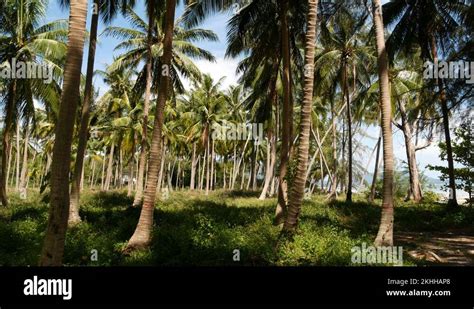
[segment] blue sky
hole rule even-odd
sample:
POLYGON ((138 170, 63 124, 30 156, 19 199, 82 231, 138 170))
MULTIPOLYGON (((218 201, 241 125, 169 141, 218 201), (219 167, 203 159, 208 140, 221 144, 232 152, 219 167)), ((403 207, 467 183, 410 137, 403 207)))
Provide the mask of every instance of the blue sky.
MULTIPOLYGON (((216 62, 212 63, 205 61, 197 61, 196 64, 203 72, 210 74, 215 80, 225 76, 224 87, 238 82, 235 73, 235 69, 239 59, 225 59, 226 41, 226 25, 231 13, 217 14, 210 17, 199 27, 212 30, 219 36, 219 42, 205 42, 195 43, 199 46, 213 53, 216 58, 216 62)), ((96 69, 103 69, 105 64, 112 62, 114 56, 119 54, 113 50, 119 41, 112 38, 101 36, 99 39, 99 43, 96 54, 96 69)), ((426 170, 425 166, 429 164, 436 165, 447 165, 438 158, 439 150, 437 146, 433 145, 424 150, 417 152, 417 157, 421 170, 427 175, 431 177, 437 177, 439 173, 426 170)), ((69 11, 60 9, 56 1, 51 0, 45 20, 47 22, 58 19, 67 19, 69 11)), ((396 158, 400 161, 406 159, 405 149, 403 136, 399 130, 394 127, 394 149, 396 158)), ((123 17, 119 16, 113 21, 112 25, 117 26, 129 26, 128 22, 123 17)), ((100 89, 100 94, 105 91, 106 87, 100 78, 95 78, 94 84, 100 89)), ((135 10, 143 19, 145 16, 145 11, 142 0, 135 10)), ((369 127, 367 130, 368 134, 374 137, 378 137, 379 129, 375 127, 369 127)), ((364 143, 372 149, 377 141, 369 139, 364 139, 364 143)), ((102 21, 99 25, 99 34, 106 28, 102 21)), ((177 9, 176 15, 180 16, 184 10, 182 6, 177 9)), ((86 48, 83 66, 83 72, 85 72, 86 62, 87 48, 86 48)), ((364 158, 366 163, 371 151, 370 149, 364 158)), ((372 171, 374 165, 373 160, 369 167, 372 171)), ((87 27, 89 30, 90 18, 89 13, 87 27)), ((361 137, 356 135, 355 140, 361 137)), ((387 0, 381 2, 384 4, 387 0)))

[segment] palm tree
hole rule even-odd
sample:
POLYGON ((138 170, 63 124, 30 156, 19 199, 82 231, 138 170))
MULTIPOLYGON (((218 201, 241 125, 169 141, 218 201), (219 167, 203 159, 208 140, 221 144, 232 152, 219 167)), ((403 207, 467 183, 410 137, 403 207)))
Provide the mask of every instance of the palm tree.
POLYGON ((392 113, 391 108, 389 78, 389 66, 388 57, 385 45, 384 28, 381 5, 380 0, 372 0, 373 21, 375 30, 377 54, 378 58, 377 62, 378 66, 379 84, 379 97, 381 109, 381 122, 383 141, 383 161, 384 165, 383 178, 383 196, 381 220, 378 233, 375 242, 376 246, 393 246, 393 226, 394 216, 393 193, 394 162, 393 153, 393 142, 391 122, 392 113))
MULTIPOLYGON (((387 27, 394 27, 392 32, 387 41, 387 47, 392 59, 396 51, 402 51, 409 54, 414 46, 421 46, 421 57, 424 59, 431 59, 436 65, 439 61, 439 48, 441 45, 445 49, 443 54, 448 54, 446 49, 453 48, 457 45, 457 37, 456 33, 459 29, 464 16, 470 7, 471 1, 444 0, 416 1, 392 0, 383 7, 387 27)), ((449 208, 457 206, 455 177, 450 132, 448 100, 445 87, 444 82, 441 78, 437 78, 435 81, 439 95, 439 100, 442 114, 447 156, 450 193, 448 203, 449 208)))
MULTIPOLYGON (((321 30, 321 42, 323 46, 322 50, 318 52, 315 68, 323 81, 319 88, 327 88, 331 90, 337 83, 341 91, 342 100, 346 110, 348 151, 347 150, 348 164, 348 172, 346 201, 352 202, 353 175, 353 111, 355 108, 354 103, 358 88, 363 88, 365 85, 370 84, 370 76, 374 61, 369 47, 366 43, 366 32, 363 31, 365 26, 366 12, 356 10, 343 1, 336 13, 330 16, 326 22, 322 23, 321 30)), ((335 185, 331 196, 335 197, 335 185)))
MULTIPOLYGON (((147 23, 143 20, 132 10, 128 10, 128 17, 132 24, 136 25, 138 29, 130 29, 122 27, 108 27, 103 33, 126 40, 115 48, 128 50, 115 60, 114 67, 130 66, 137 67, 144 59, 145 65, 139 76, 135 91, 141 94, 145 87, 145 97, 143 111, 143 130, 139 163, 137 186, 133 206, 139 206, 142 201, 143 187, 148 146, 148 110, 152 84, 158 85, 159 74, 151 74, 155 72, 161 72, 159 59, 163 52, 163 41, 162 18, 155 19, 156 9, 148 7, 149 22, 147 23)), ((217 35, 212 31, 198 28, 182 29, 181 24, 181 19, 177 20, 174 27, 173 48, 171 74, 174 88, 178 93, 182 93, 184 88, 178 75, 187 77, 193 80, 199 80, 201 76, 199 71, 190 58, 215 61, 215 59, 209 52, 194 45, 192 41, 201 40, 218 41, 217 35)))
POLYGON ((156 108, 149 162, 147 174, 148 174, 145 190, 144 199, 139 221, 133 235, 127 244, 126 251, 143 248, 148 246, 151 240, 151 232, 153 224, 153 216, 155 203, 158 175, 161 163, 162 141, 162 131, 164 116, 164 109, 170 90, 170 78, 169 74, 162 74, 169 72, 172 64, 172 59, 173 53, 172 49, 174 28, 174 20, 176 5, 176 0, 167 0, 165 9, 163 51, 161 59, 162 67, 158 92, 157 108, 156 108))
POLYGON ((192 91, 187 97, 183 98, 183 103, 192 109, 183 116, 191 120, 190 126, 186 129, 188 137, 197 134, 200 140, 199 149, 204 149, 204 162, 206 173, 206 196, 208 193, 211 185, 210 172, 210 168, 213 163, 214 154, 211 146, 215 141, 212 134, 217 125, 221 125, 225 114, 224 109, 225 97, 220 90, 224 77, 215 83, 210 75, 204 74, 201 82, 196 82, 192 91))
POLYGON ((4 103, 5 121, 2 138, 2 146, 3 152, 0 173, 0 201, 4 206, 8 206, 6 187, 7 167, 11 144, 12 129, 21 122, 20 118, 29 119, 34 118, 34 109, 33 98, 37 99, 49 106, 55 106, 59 100, 58 79, 62 72, 61 66, 63 62, 66 49, 65 40, 67 29, 64 21, 56 21, 43 25, 39 25, 40 20, 44 16, 46 7, 45 1, 33 0, 8 0, 3 3, 3 7, 0 13, 0 64, 12 64, 13 61, 34 63, 38 65, 46 65, 53 69, 53 79, 51 83, 46 83, 40 78, 31 79, 13 78, 4 81, 1 92, 4 103))
POLYGON ((64 72, 64 78, 58 120, 56 125, 51 172, 51 198, 48 224, 40 260, 40 266, 60 266, 62 262, 69 210, 70 197, 69 194, 69 178, 70 168, 72 139, 76 114, 80 96, 79 92, 80 84, 82 60, 86 29, 87 7, 87 0, 72 0, 70 6, 69 29, 66 62, 64 72))
MULTIPOLYGON (((94 9, 92 12, 89 43, 87 68, 84 92, 84 98, 81 113, 79 130, 78 135, 78 144, 76 157, 71 187, 71 198, 68 225, 73 226, 81 221, 79 214, 79 207, 80 191, 81 175, 83 175, 83 171, 84 159, 87 146, 88 136, 89 120, 91 111, 93 88, 92 84, 93 80, 95 56, 97 37, 99 13, 107 24, 115 17, 119 5, 123 12, 128 5, 133 6, 136 0, 120 0, 120 3, 115 1, 105 0, 93 0, 94 9)), ((65 0, 68 2, 71 0, 65 0)))
POLYGON ((314 62, 315 56, 316 34, 317 12, 318 0, 308 0, 308 4, 307 31, 305 39, 305 63, 304 86, 304 96, 301 110, 300 131, 300 135, 298 149, 298 160, 296 174, 294 178, 290 195, 289 202, 288 212, 283 229, 287 232, 293 232, 296 228, 303 198, 306 181, 306 174, 308 165, 308 161, 311 121, 311 115, 313 99, 314 81, 314 62))

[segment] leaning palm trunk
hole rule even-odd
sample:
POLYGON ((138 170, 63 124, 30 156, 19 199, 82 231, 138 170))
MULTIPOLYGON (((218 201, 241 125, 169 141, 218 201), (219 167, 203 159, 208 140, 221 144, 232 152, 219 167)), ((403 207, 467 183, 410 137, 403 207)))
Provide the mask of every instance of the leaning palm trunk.
POLYGON ((143 205, 141 211, 140 218, 135 231, 128 243, 126 250, 140 249, 148 246, 151 240, 151 232, 153 224, 153 217, 156 194, 158 175, 161 162, 162 134, 162 129, 164 118, 164 108, 167 100, 169 88, 169 78, 168 74, 162 74, 169 72, 171 64, 173 35, 174 25, 174 18, 176 6, 176 0, 166 0, 165 26, 163 48, 163 54, 161 62, 166 69, 161 72, 157 105, 155 116, 150 154, 143 205))
POLYGON ((384 30, 382 12, 380 0, 372 0, 373 12, 373 17, 375 29, 378 60, 379 87, 381 111, 381 121, 383 141, 383 160, 384 164, 383 187, 383 196, 381 220, 378 233, 375 242, 376 246, 393 246, 393 223, 394 219, 393 204, 393 181, 394 169, 393 146, 393 142, 391 122, 391 108, 388 70, 388 58, 385 46, 384 30))
POLYGON ((0 200, 3 206, 8 206, 8 200, 7 193, 6 189, 8 184, 9 164, 11 156, 11 130, 13 125, 14 109, 15 100, 16 94, 16 81, 14 78, 9 85, 9 89, 6 107, 6 114, 4 127, 3 131, 2 142, 2 160, 1 164, 0 177, 0 200))
POLYGON ((143 196, 144 177, 148 148, 148 125, 149 103, 151 94, 152 72, 152 53, 153 37, 154 17, 153 6, 150 1, 148 9, 148 15, 149 19, 147 32, 147 54, 148 54, 146 62, 146 85, 144 102, 143 109, 143 115, 141 149, 139 160, 139 166, 137 184, 137 188, 132 206, 137 207, 141 205, 143 196))
MULTIPOLYGON (((82 108, 82 112, 78 136, 79 140, 74 170, 73 178, 71 186, 71 197, 69 215, 68 225, 73 226, 82 221, 79 214, 80 186, 80 178, 83 172, 84 160, 88 139, 88 131, 92 97, 92 85, 94 70, 95 52, 96 48, 98 21, 98 12, 93 12, 92 16, 88 56, 86 79, 84 94, 84 100, 82 108)), ((97 8, 99 5, 99 0, 94 0, 94 4, 97 8)))
POLYGON ((293 120, 291 116, 292 112, 290 109, 292 105, 291 102, 291 92, 290 77, 291 65, 289 39, 288 18, 289 4, 289 0, 281 0, 280 21, 281 19, 281 41, 283 64, 282 82, 283 86, 283 90, 282 127, 282 143, 280 157, 279 175, 278 196, 278 201, 275 213, 274 225, 278 225, 282 223, 287 209, 288 197, 288 186, 286 177, 288 166, 291 138, 291 124, 293 120))
POLYGON ((304 92, 303 101, 301 109, 300 134, 297 158, 297 168, 290 194, 288 212, 283 229, 287 232, 293 232, 297 227, 298 220, 304 193, 306 181, 306 173, 308 165, 309 145, 310 140, 311 114, 313 98, 314 78, 313 69, 314 65, 316 34, 317 12, 318 0, 308 0, 309 8, 307 22, 307 29, 305 41, 305 57, 304 92))
POLYGON ((404 136, 406 149, 409 174, 410 186, 409 191, 407 195, 406 200, 413 200, 418 203, 422 198, 421 186, 420 186, 418 169, 417 166, 415 146, 412 142, 412 128, 408 122, 405 103, 403 99, 398 100, 402 123, 402 129, 404 136))
POLYGON ((62 262, 67 225, 70 199, 69 194, 69 179, 71 155, 71 149, 74 126, 78 103, 82 61, 86 27, 87 9, 87 0, 71 0, 70 7, 68 46, 64 73, 64 77, 60 108, 56 128, 50 181, 51 189, 50 197, 51 201, 48 224, 39 266, 60 266, 62 262))

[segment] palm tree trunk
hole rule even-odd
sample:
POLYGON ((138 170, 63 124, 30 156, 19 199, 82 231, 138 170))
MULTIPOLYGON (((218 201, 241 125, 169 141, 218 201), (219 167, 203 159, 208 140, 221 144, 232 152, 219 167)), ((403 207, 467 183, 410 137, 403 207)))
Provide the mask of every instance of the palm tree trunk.
POLYGON ((347 187, 346 202, 352 202, 352 195, 353 173, 353 165, 352 161, 353 157, 352 136, 352 124, 351 103, 351 99, 350 97, 347 76, 347 68, 344 64, 343 75, 343 84, 345 96, 347 104, 346 110, 347 114, 347 122, 348 132, 347 136, 348 140, 348 180, 347 187))
POLYGON ((289 155, 291 139, 291 124, 293 120, 291 116, 292 112, 290 109, 291 105, 291 92, 290 77, 291 65, 289 39, 288 16, 289 4, 288 0, 280 0, 281 10, 280 9, 281 32, 281 37, 283 61, 283 72, 282 76, 283 86, 283 95, 282 124, 282 143, 280 157, 278 196, 278 201, 275 213, 274 225, 278 225, 283 222, 287 207, 288 199, 288 186, 286 177, 288 166, 289 155))
POLYGON ((377 181, 379 165, 380 165, 380 152, 382 140, 382 130, 378 139, 377 145, 376 156, 376 157, 372 181, 370 194, 368 200, 371 203, 373 203, 375 198, 376 183, 377 181))
POLYGON ((10 168, 6 166, 11 164, 7 163, 11 161, 11 130, 13 125, 14 111, 16 96, 16 79, 13 79, 9 86, 8 96, 5 109, 6 109, 5 124, 4 124, 2 140, 2 157, 0 181, 0 200, 3 206, 8 206, 7 188, 8 184, 8 172, 10 168))
POLYGON ((115 148, 115 143, 114 145, 113 141, 110 149, 108 162, 106 174, 106 178, 104 186, 104 190, 107 191, 109 190, 111 181, 112 181, 113 171, 114 152, 115 148))
POLYGON ((143 197, 144 175, 147 158, 148 146, 147 137, 148 139, 148 126, 149 104, 151 94, 152 74, 152 52, 153 38, 154 16, 154 8, 152 2, 149 2, 148 9, 148 19, 149 17, 147 35, 147 52, 148 56, 146 61, 146 85, 144 102, 143 109, 143 115, 141 149, 140 154, 137 187, 133 203, 133 207, 137 207, 141 205, 143 197))
MULTIPOLYGON (((8 151, 8 160, 7 173, 6 178, 5 185, 8 186, 10 174, 12 163, 12 148, 10 144, 8 151)), ((0 192, 0 196, 1 198, 1 194, 0 192)), ((0 201, 1 203, 1 199, 0 197, 0 201)), ((1 170, 0 173, 2 172, 1 170)), ((2 156, 3 158, 3 155, 2 156)))
POLYGON ((28 159, 29 131, 29 127, 27 122, 25 129, 24 147, 22 167, 20 177, 20 192, 24 193, 26 197, 26 192, 27 188, 26 185, 28 173, 28 159))
POLYGON ((241 182, 240 186, 240 190, 243 190, 245 181, 245 173, 246 175, 245 171, 246 163, 245 161, 243 162, 242 171, 241 182))
POLYGON ((213 190, 214 186, 215 168, 215 145, 214 140, 211 140, 211 175, 210 190, 213 190))
POLYGON ((51 201, 48 224, 40 261, 40 266, 60 266, 62 262, 69 210, 69 178, 70 168, 72 139, 78 102, 83 52, 86 28, 87 10, 87 0, 71 0, 70 7, 68 46, 64 73, 64 77, 60 108, 56 128, 51 171, 51 190, 50 197, 51 201))
POLYGON ((331 183, 331 190, 329 195, 329 199, 334 200, 337 198, 337 157, 338 159, 337 152, 337 141, 336 120, 336 115, 334 103, 334 100, 331 99, 331 109, 332 125, 331 123, 332 131, 332 145, 333 167, 333 173, 331 183))
MULTIPOLYGON (((151 240, 151 232, 153 224, 153 216, 155 203, 158 174, 161 162, 162 134, 162 129, 164 118, 164 108, 168 97, 169 85, 169 77, 161 73, 158 95, 157 106, 155 116, 150 153, 147 181, 145 191, 143 205, 141 211, 140 218, 135 231, 127 245, 127 250, 147 247, 151 240)), ((176 5, 176 0, 167 0, 166 4, 165 23, 163 47, 163 53, 161 63, 169 70, 161 70, 168 73, 171 65, 173 34, 174 28, 174 20, 176 5)))
POLYGON ((234 190, 235 181, 237 173, 236 170, 237 168, 236 163, 237 165, 237 160, 236 145, 234 145, 233 165, 232 171, 231 176, 232 174, 232 178, 230 182, 230 189, 234 190))
POLYGON ((102 192, 104 190, 105 178, 105 166, 107 161, 106 158, 106 150, 108 149, 105 149, 104 155, 102 159, 102 164, 101 181, 101 188, 102 192))
POLYGON ((95 160, 92 157, 91 161, 92 159, 92 169, 90 185, 90 189, 93 189, 95 184, 95 178, 96 164, 97 164, 95 160))
POLYGON ((197 174, 198 180, 198 190, 201 191, 202 189, 202 184, 203 180, 201 176, 202 174, 201 169, 202 171, 201 164, 201 155, 199 155, 198 158, 198 176, 197 174))
POLYGON ((133 175, 134 171, 133 152, 132 153, 132 158, 129 163, 129 174, 127 188, 127 195, 128 197, 132 196, 133 186, 133 175))
POLYGON ((410 185, 409 192, 407 195, 406 200, 413 200, 417 202, 421 201, 422 197, 422 193, 420 189, 419 175, 417 165, 415 147, 412 141, 412 129, 408 121, 406 112, 406 108, 405 103, 403 99, 399 99, 398 102, 402 123, 402 130, 404 135, 406 150, 408 167, 409 171, 409 177, 410 185))
POLYGON ((157 190, 158 192, 163 187, 162 182, 163 178, 164 180, 163 174, 164 176, 164 169, 166 158, 166 145, 167 144, 163 143, 162 152, 162 158, 161 162, 160 171, 158 178, 157 185, 158 185, 157 190))
POLYGON ((16 167, 15 180, 16 178, 15 185, 15 189, 18 193, 20 186, 20 160, 21 156, 20 141, 20 121, 18 118, 16 126, 16 167))
MULTIPOLYGON (((82 108, 79 132, 78 133, 78 140, 79 138, 75 164, 71 187, 71 197, 69 215, 68 226, 73 226, 81 222, 79 211, 80 189, 79 180, 83 170, 84 160, 88 139, 88 131, 92 100, 92 86, 94 70, 95 54, 97 38, 98 22, 98 12, 93 11, 90 28, 90 34, 86 80, 84 92, 84 100, 82 108)), ((99 0, 94 0, 94 6, 99 8, 99 0)))
POLYGON ((393 151, 393 140, 391 122, 391 105, 390 98, 388 58, 387 52, 385 46, 384 29, 381 4, 379 0, 372 0, 373 12, 373 16, 376 38, 376 42, 378 61, 379 87, 381 111, 381 119, 383 142, 383 160, 384 164, 383 191, 382 211, 379 229, 375 242, 376 246, 393 246, 393 225, 394 219, 393 196, 394 160, 393 151))
MULTIPOLYGON (((440 95, 439 98, 441 106, 443 121, 443 125, 445 137, 446 151, 448 167, 448 171, 449 183, 448 181, 449 188, 448 207, 453 208, 458 206, 456 194, 456 189, 454 169, 454 163, 453 159, 451 138, 450 134, 449 113, 446 92, 444 88, 444 84, 442 78, 437 78, 438 90, 440 95)), ((439 60, 438 57, 436 41, 435 37, 431 33, 431 46, 433 59, 435 67, 438 67, 439 60)))
POLYGON ((260 200, 264 200, 265 199, 270 187, 273 180, 274 172, 274 168, 276 160, 276 137, 272 130, 270 130, 269 135, 267 150, 268 155, 268 160, 267 169, 265 175, 265 180, 263 188, 261 194, 259 198, 260 200))
POLYGON ((307 21, 307 29, 305 41, 305 60, 304 89, 303 100, 301 109, 300 136, 298 148, 298 156, 296 173, 290 194, 288 212, 283 228, 284 232, 292 232, 296 230, 301 207, 303 199, 306 181, 306 174, 308 163, 311 122, 311 114, 313 98, 314 82, 314 76, 313 72, 315 53, 317 14, 318 0, 308 0, 309 7, 307 21))
POLYGON ((193 150, 192 159, 191 170, 190 189, 191 191, 195 189, 195 185, 196 169, 196 163, 197 165, 196 158, 196 143, 193 143, 193 150))

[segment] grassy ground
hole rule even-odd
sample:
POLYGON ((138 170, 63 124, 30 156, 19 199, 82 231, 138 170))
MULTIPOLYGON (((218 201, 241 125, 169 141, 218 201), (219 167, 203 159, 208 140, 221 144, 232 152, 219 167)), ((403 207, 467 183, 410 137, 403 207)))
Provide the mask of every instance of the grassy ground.
MULTIPOLYGON (((380 207, 366 203, 362 197, 356 197, 352 205, 339 201, 329 204, 319 195, 304 203, 299 230, 293 240, 279 239, 279 228, 272 225, 275 200, 258 201, 256 192, 216 192, 207 197, 195 192, 173 192, 170 198, 158 204, 155 213, 155 226, 152 245, 149 250, 125 257, 120 252, 133 232, 141 210, 129 208, 133 200, 121 192, 104 193, 86 192, 82 197, 81 214, 83 222, 78 226, 68 231, 66 243, 64 263, 70 265, 195 265, 203 266, 266 265, 294 266, 307 265, 331 265, 336 266, 351 265, 351 248, 364 242, 370 245, 376 235, 380 214, 380 207), (240 262, 234 262, 234 249, 240 249, 240 262), (91 261, 91 252, 94 248, 98 253, 98 261, 91 261)), ((0 209, 0 265, 36 265, 40 252, 48 215, 48 201, 33 192, 26 201, 12 194, 10 207, 0 209)), ((447 211, 444 206, 433 202, 417 205, 398 201, 396 206, 395 231, 435 231, 462 230, 471 233, 474 220, 474 209, 465 207, 457 211, 447 211)), ((405 265, 422 264, 405 257, 405 265)))

